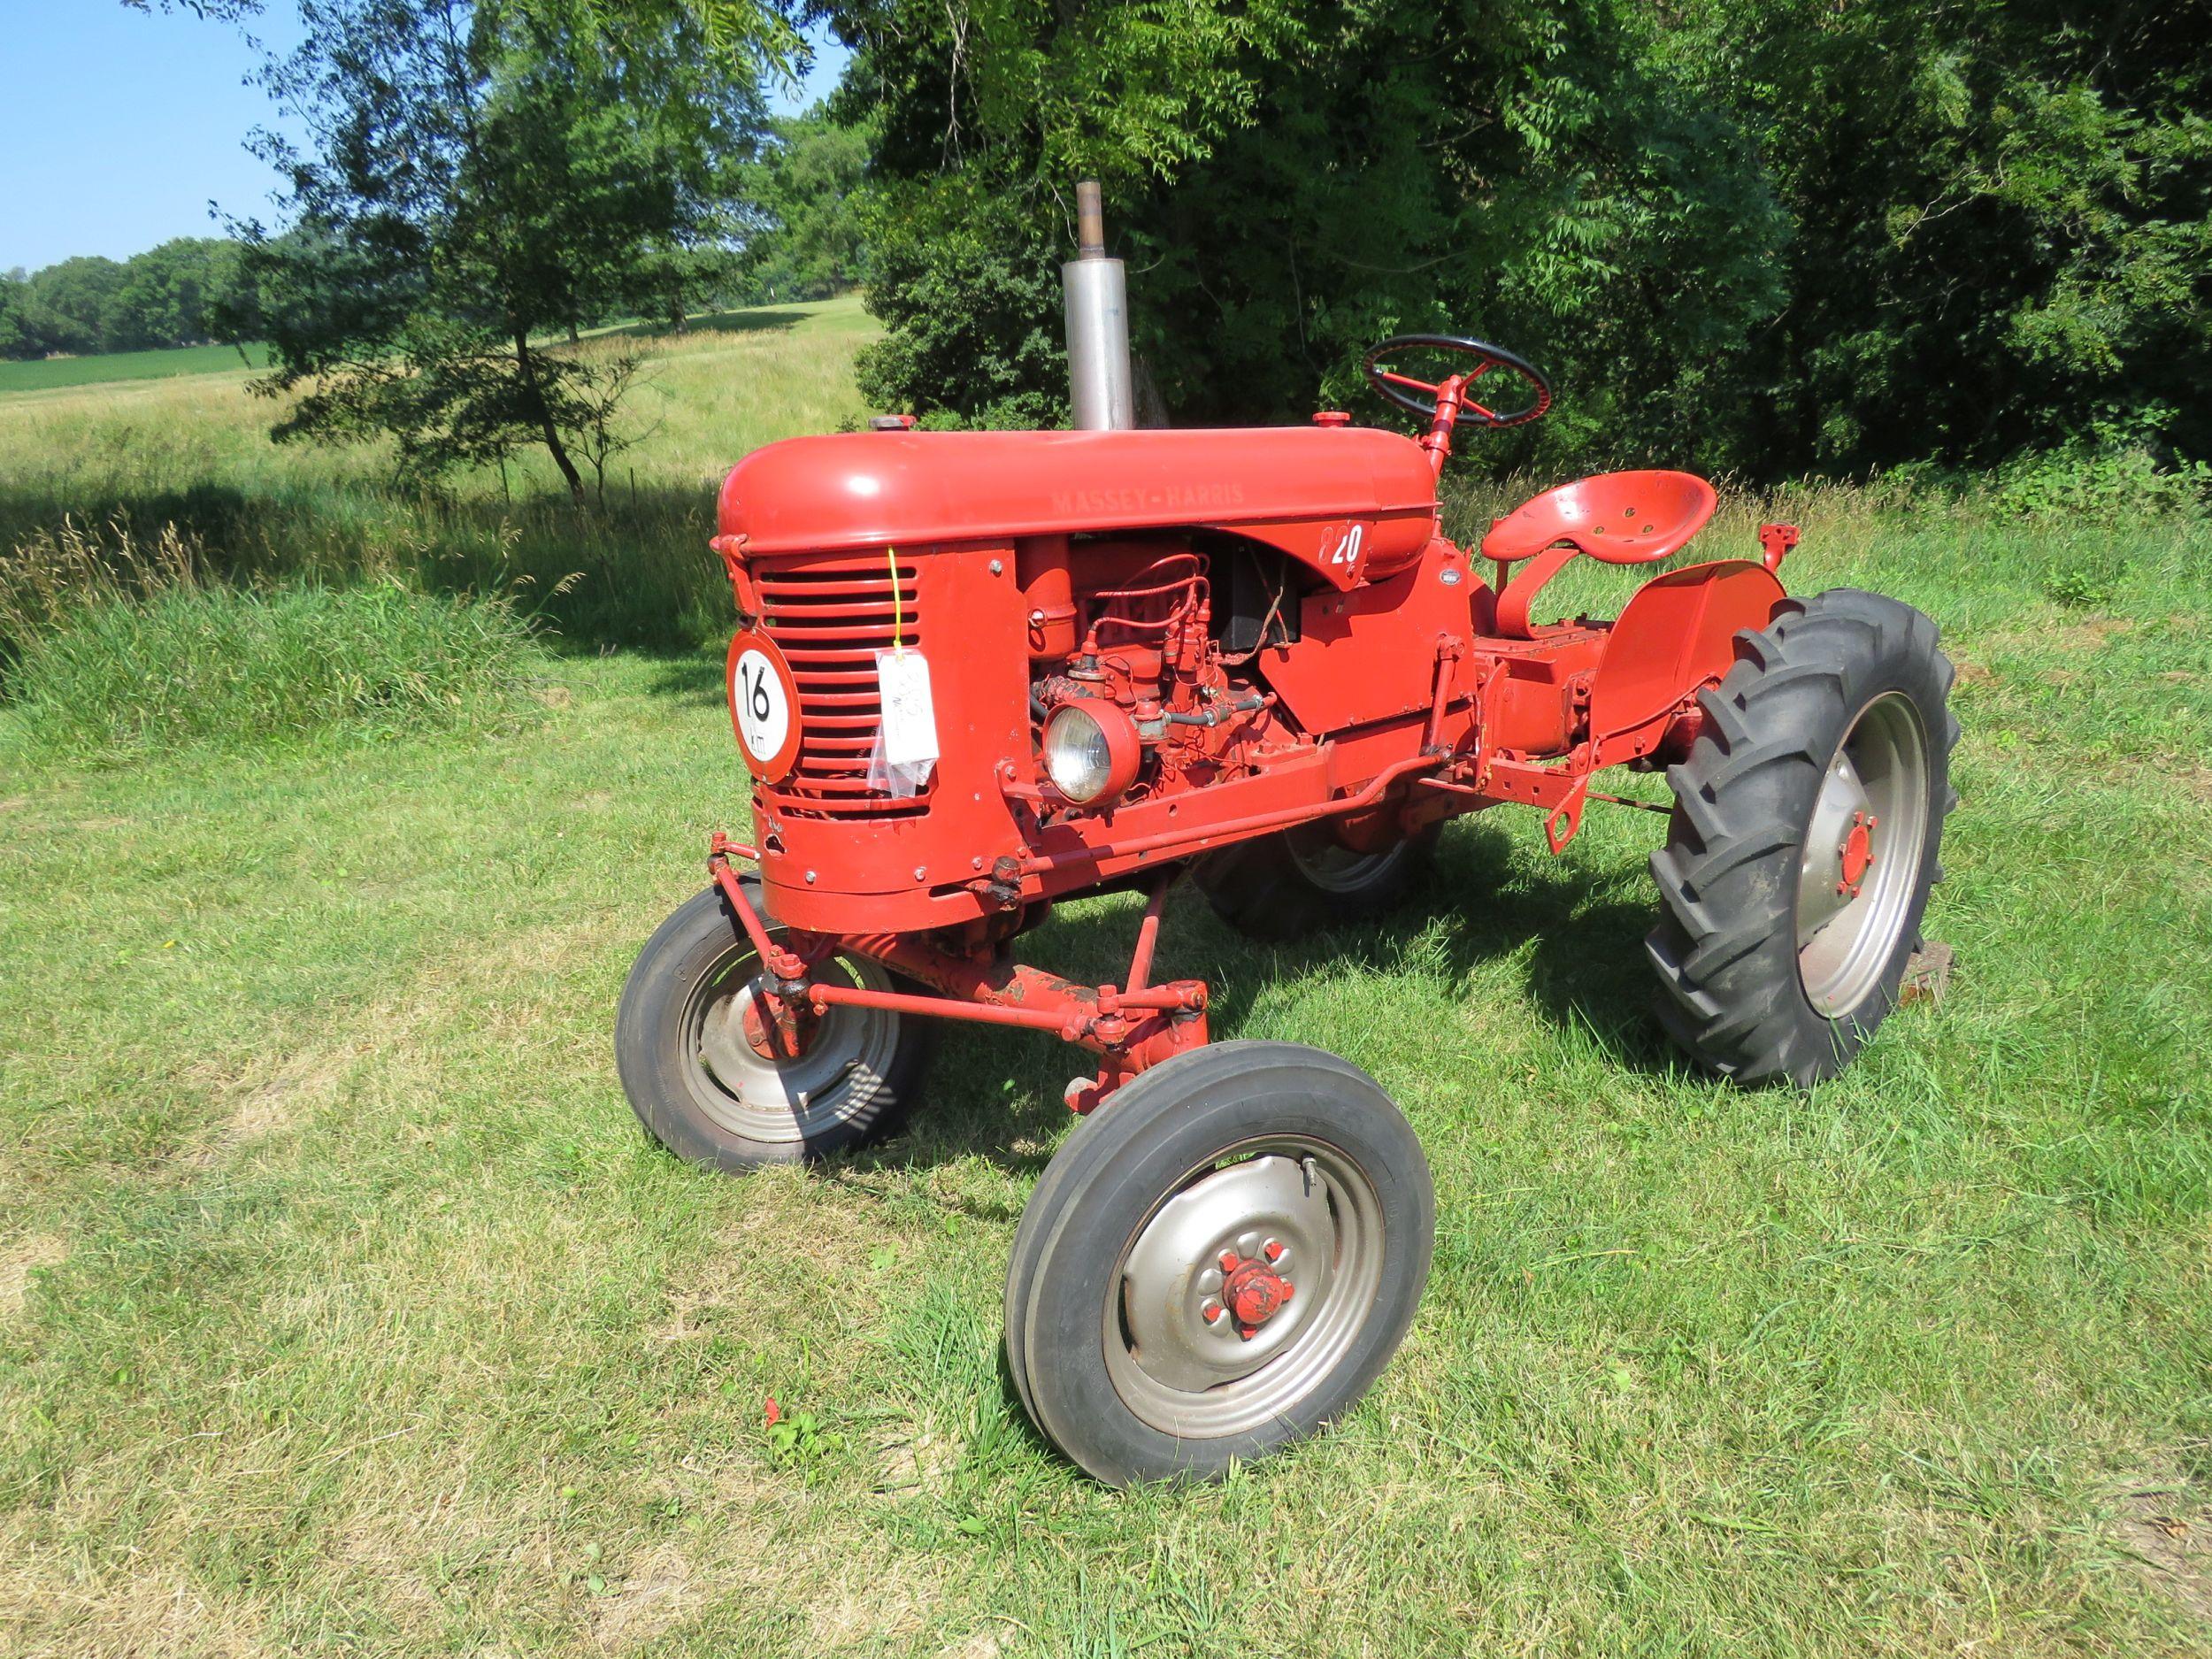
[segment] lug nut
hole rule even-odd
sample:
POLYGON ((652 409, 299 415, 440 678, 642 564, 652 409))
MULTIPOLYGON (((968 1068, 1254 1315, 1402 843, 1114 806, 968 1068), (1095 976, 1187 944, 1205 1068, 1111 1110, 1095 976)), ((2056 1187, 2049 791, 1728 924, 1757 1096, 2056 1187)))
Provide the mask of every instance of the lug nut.
POLYGON ((1294 1284, 1286 1279, 1282 1284, 1279 1298, 1280 1302, 1286 1303, 1292 1297, 1294 1292, 1294 1284))
POLYGON ((1225 1248, 1218 1256, 1218 1266, 1224 1273, 1233 1272, 1239 1264, 1239 1258, 1235 1251, 1225 1248))
POLYGON ((1263 1247, 1263 1254, 1269 1262, 1272 1263, 1279 1260, 1285 1253, 1285 1248, 1278 1240, 1269 1239, 1263 1247))
POLYGON ((1201 1306, 1202 1316, 1209 1325, 1217 1323, 1224 1314, 1224 1310, 1220 1302, 1210 1299, 1201 1306))
POLYGON ((1239 1333, 1241 1340, 1251 1341, 1257 1335, 1256 1327, 1248 1326, 1240 1326, 1239 1333))

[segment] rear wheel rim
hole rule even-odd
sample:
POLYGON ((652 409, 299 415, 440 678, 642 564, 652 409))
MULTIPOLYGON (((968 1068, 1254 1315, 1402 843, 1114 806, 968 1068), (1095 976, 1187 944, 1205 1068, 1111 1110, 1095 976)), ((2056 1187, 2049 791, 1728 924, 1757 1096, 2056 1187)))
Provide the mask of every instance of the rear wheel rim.
MULTIPOLYGON (((695 985, 683 1010, 687 1085, 692 1099, 719 1130, 748 1141, 800 1146, 874 1110, 899 1046, 901 1016, 885 1010, 832 1005, 813 1025, 804 1048, 794 1058, 775 1061, 757 1052, 746 1039, 742 1016, 761 964, 748 941, 733 940, 731 949, 695 985)), ((875 990, 890 989, 888 972, 867 959, 841 953, 818 964, 815 976, 875 990)))
POLYGON ((1308 826, 1287 833, 1284 841, 1293 864, 1311 886, 1328 893, 1343 895, 1360 895, 1388 880, 1412 851, 1413 844, 1409 840, 1377 852, 1362 852, 1341 845, 1325 826, 1308 826))
POLYGON ((1133 1229, 1110 1281, 1102 1328, 1107 1370, 1116 1393, 1133 1416, 1157 1432, 1181 1439, 1206 1439, 1253 1432, 1294 1410, 1325 1387, 1355 1345, 1380 1286, 1386 1236, 1381 1202, 1373 1181, 1341 1149, 1314 1140, 1269 1138, 1231 1148, 1187 1172, 1133 1229), (1225 1308, 1224 1251, 1248 1262, 1265 1262, 1294 1291, 1246 1337, 1237 1314, 1225 1308))
POLYGON ((1801 987, 1809 1005, 1825 1018, 1842 1019, 1865 1002, 1879 985, 1911 917, 1930 815, 1930 764, 1926 732, 1917 710, 1906 694, 1890 691, 1869 702, 1854 718, 1821 780, 1801 854, 1796 903, 1797 962, 1801 987))

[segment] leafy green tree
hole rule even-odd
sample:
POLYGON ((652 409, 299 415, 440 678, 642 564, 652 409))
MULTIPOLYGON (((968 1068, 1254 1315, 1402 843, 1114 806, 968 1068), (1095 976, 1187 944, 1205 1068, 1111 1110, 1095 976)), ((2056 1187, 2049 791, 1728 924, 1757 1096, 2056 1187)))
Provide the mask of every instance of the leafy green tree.
POLYGON ((2212 8, 2200 0, 2115 0, 2088 8, 2053 0, 1859 0, 1848 6, 1804 0, 1747 8, 1712 0, 1682 13, 1671 45, 1696 64, 1708 88, 1744 105, 1794 220, 1786 273, 1792 303, 1770 337, 1761 374, 1770 467, 1855 470, 1924 457, 1982 465, 2020 449, 2068 443, 2094 426, 2155 437, 2193 456, 2212 455, 2212 417, 2201 391, 2212 365, 2212 8))
POLYGON ((295 227, 281 237, 249 226, 247 265, 278 365, 263 389, 302 395, 276 430, 279 438, 393 436, 403 471, 419 477, 541 443, 580 503, 585 488, 574 450, 589 434, 603 434, 631 373, 624 365, 548 348, 544 336, 601 314, 629 293, 646 258, 715 234, 723 183, 747 157, 760 120, 754 79, 726 69, 686 8, 650 8, 660 21, 610 35, 587 4, 549 0, 303 0, 306 43, 267 70, 268 86, 308 124, 311 153, 264 134, 260 148, 288 180, 295 227))
POLYGON ((118 303, 127 326, 145 345, 173 346, 207 342, 222 333, 219 314, 237 308, 242 250, 234 240, 212 238, 175 238, 127 261, 118 303))
POLYGON ((31 321, 29 295, 25 273, 19 269, 0 273, 0 358, 15 359, 40 355, 40 347, 31 321))
POLYGON ((753 192, 767 224, 752 246, 752 291, 766 300, 819 300, 849 290, 865 280, 866 242, 857 206, 873 136, 868 127, 838 124, 818 111, 773 122, 773 140, 754 180, 753 192))
POLYGON ((48 350, 78 355, 130 349, 142 343, 122 301, 128 272, 122 263, 99 257, 78 257, 41 269, 28 278, 29 297, 48 350))
POLYGON ((1648 50, 1647 12, 1628 0, 1477 0, 1156 4, 976 11, 884 0, 835 9, 858 54, 841 111, 878 108, 885 132, 867 217, 878 280, 870 297, 889 332, 862 365, 871 394, 887 405, 999 419, 1018 409, 1056 419, 1062 394, 1056 265, 1072 245, 1067 185, 1086 173, 1104 180, 1115 236, 1133 265, 1132 333, 1173 418, 1190 422, 1278 420, 1358 396, 1358 356, 1379 337, 1406 329, 1454 327, 1523 348, 1558 377, 1571 419, 1532 441, 1635 451, 1689 434, 1711 457, 1731 442, 1730 365, 1783 299, 1772 262, 1787 227, 1726 111, 1698 108, 1648 50))

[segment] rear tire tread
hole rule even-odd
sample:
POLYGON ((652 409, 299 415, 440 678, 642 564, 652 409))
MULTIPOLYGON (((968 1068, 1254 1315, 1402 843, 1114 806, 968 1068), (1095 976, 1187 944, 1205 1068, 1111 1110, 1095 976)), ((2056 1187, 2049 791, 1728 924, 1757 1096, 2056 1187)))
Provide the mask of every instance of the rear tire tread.
POLYGON ((1736 636, 1736 663, 1721 684, 1698 698, 1708 718, 1689 757, 1666 772, 1677 799, 1667 845, 1652 855, 1649 866, 1661 898, 1661 919, 1646 942, 1659 988, 1660 1022, 1701 1066, 1747 1083, 1785 1078, 1806 1086, 1836 1072, 1893 1006, 1902 969, 1918 941, 1927 889, 1939 876, 1939 847, 1945 818, 1958 801, 1947 772, 1959 726, 1944 699, 1955 678, 1932 620, 1894 600, 1855 590, 1840 589, 1778 603, 1768 628, 1736 636), (1844 1019, 1824 1019, 1804 997, 1796 965, 1795 879, 1813 795, 1857 709, 1887 690, 1903 691, 1921 713, 1930 753, 1932 808, 1918 883, 1895 949, 1873 993, 1844 1019))

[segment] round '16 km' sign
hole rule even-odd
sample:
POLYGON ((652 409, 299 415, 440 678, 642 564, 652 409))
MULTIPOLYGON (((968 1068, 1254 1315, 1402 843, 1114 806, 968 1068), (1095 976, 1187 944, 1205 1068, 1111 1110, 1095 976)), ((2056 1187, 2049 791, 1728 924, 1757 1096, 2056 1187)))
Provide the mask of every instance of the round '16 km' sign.
POLYGON ((796 762, 801 736, 797 687, 787 663, 772 639, 756 630, 741 629, 733 638, 727 658, 728 691, 733 726, 749 768, 763 782, 773 784, 787 777, 796 762))

